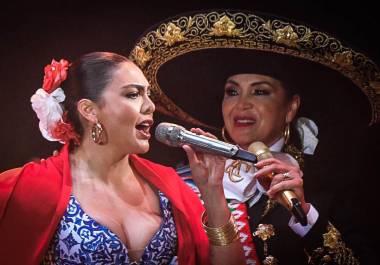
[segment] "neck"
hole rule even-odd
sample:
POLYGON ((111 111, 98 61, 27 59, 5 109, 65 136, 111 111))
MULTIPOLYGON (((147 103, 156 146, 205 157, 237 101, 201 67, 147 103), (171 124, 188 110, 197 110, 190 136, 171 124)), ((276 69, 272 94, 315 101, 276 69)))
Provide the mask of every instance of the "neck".
POLYGON ((278 137, 278 138, 274 140, 269 144, 268 145, 269 148, 273 151, 280 152, 282 149, 284 145, 284 138, 281 136, 278 137))
POLYGON ((126 174, 133 175, 129 159, 129 154, 121 153, 119 148, 114 147, 109 144, 105 145, 99 145, 94 143, 91 139, 87 138, 82 141, 81 145, 70 154, 70 160, 72 175, 73 177, 77 177, 89 179, 97 179, 104 182, 117 181, 117 178, 120 178, 126 174))
MULTIPOLYGON (((281 134, 280 136, 270 141, 264 142, 265 145, 270 148, 273 146, 275 150, 273 151, 281 151, 282 148, 284 144, 283 136, 281 134)), ((246 145, 248 146, 240 146, 247 151, 250 145, 246 145)), ((255 142, 257 141, 254 141, 251 143, 255 142)))

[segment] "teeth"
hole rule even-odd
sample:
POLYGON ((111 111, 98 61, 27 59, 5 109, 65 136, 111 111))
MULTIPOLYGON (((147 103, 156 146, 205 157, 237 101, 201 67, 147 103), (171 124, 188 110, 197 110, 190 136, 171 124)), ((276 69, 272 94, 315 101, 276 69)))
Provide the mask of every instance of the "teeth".
POLYGON ((242 123, 252 123, 255 121, 253 120, 244 119, 242 120, 238 120, 235 122, 242 123))

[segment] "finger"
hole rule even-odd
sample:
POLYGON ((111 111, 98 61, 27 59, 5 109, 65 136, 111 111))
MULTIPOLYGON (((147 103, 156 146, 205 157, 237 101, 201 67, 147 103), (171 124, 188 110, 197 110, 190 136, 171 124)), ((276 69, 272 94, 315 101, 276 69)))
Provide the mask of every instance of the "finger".
POLYGON ((184 150, 188 158, 190 164, 191 163, 197 163, 198 161, 197 155, 196 154, 194 150, 188 145, 183 145, 182 147, 184 150))
MULTIPOLYGON (((283 164, 271 164, 260 168, 257 172, 256 170, 255 175, 259 177, 264 175, 268 175, 279 174, 287 172, 298 172, 298 170, 291 166, 283 164)), ((293 176, 298 175, 300 174, 298 173, 293 173, 293 176)))
POLYGON ((190 131, 194 133, 208 137, 213 139, 217 139, 217 137, 212 134, 208 132, 206 132, 199 128, 191 128, 191 130, 190 131))
POLYGON ((270 187, 270 188, 267 192, 268 196, 275 196, 280 192, 284 190, 295 190, 299 188, 303 188, 303 182, 302 178, 295 178, 293 179, 282 181, 270 187))
POLYGON ((267 190, 269 190, 271 186, 275 185, 283 181, 283 177, 282 174, 276 174, 272 173, 274 174, 269 174, 260 176, 256 176, 257 179, 262 186, 267 190))
POLYGON ((261 168, 268 165, 276 163, 278 164, 280 163, 284 163, 284 162, 275 158, 266 158, 268 159, 264 159, 257 162, 254 166, 258 168, 261 168))
POLYGON ((286 181, 291 179, 289 178, 290 179, 286 179, 282 173, 274 175, 273 179, 272 180, 271 186, 273 186, 281 182, 286 181))

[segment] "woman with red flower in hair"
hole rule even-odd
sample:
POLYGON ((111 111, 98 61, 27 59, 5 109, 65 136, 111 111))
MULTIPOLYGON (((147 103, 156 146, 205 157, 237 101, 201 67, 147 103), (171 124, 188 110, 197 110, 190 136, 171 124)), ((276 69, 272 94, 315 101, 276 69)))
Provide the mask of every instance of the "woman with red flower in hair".
POLYGON ((149 149, 150 129, 153 123, 153 114, 155 107, 149 96, 149 84, 142 72, 135 64, 124 57, 113 53, 95 52, 83 56, 71 65, 65 60, 55 61, 45 67, 45 76, 42 89, 38 89, 31 99, 32 105, 40 121, 39 126, 44 138, 65 144, 58 154, 41 161, 28 163, 22 168, 7 171, 0 175, 0 264, 7 264, 244 264, 242 248, 238 239, 237 228, 224 198, 222 183, 224 159, 210 155, 200 155, 192 150, 189 146, 185 147, 193 163, 196 181, 204 199, 204 207, 197 196, 178 176, 172 168, 162 166, 141 158, 137 154, 146 153, 149 149), (207 172, 206 165, 212 163, 220 166, 221 172, 207 172), (201 223, 201 214, 208 220, 201 223))

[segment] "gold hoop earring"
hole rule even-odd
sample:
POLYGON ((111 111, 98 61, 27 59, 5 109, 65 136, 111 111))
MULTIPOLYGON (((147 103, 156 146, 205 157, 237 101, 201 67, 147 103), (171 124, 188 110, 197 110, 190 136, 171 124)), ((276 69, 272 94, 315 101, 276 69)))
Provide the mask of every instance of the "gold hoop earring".
POLYGON ((228 140, 226 136, 225 127, 224 125, 222 128, 222 131, 221 132, 223 140, 228 143, 231 143, 233 141, 228 140))
POLYGON ((290 136, 290 123, 287 123, 285 129, 283 137, 284 137, 284 144, 286 145, 288 143, 290 136))
POLYGON ((103 125, 99 122, 97 121, 93 126, 91 131, 91 135, 92 139, 96 144, 103 145, 107 143, 107 135, 103 125))

